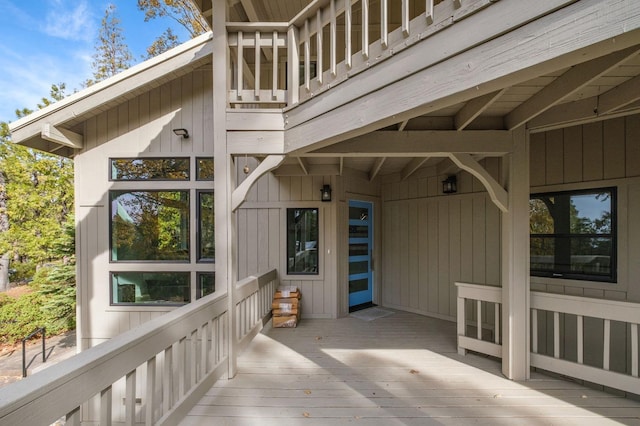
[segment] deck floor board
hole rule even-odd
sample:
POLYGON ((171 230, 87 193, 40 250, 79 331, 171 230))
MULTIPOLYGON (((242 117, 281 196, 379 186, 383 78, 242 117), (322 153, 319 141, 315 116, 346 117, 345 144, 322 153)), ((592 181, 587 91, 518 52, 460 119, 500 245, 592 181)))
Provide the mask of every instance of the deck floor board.
POLYGON ((183 420, 181 425, 310 425, 526 425, 535 424, 592 425, 621 424, 640 425, 640 402, 584 387, 577 383, 533 372, 531 380, 524 382, 509 381, 502 376, 500 363, 495 359, 472 354, 463 357, 457 353, 455 342, 456 326, 450 322, 402 312, 396 312, 390 316, 370 321, 349 317, 336 320, 302 320, 296 329, 269 329, 259 335, 239 358, 237 378, 217 382, 183 420))

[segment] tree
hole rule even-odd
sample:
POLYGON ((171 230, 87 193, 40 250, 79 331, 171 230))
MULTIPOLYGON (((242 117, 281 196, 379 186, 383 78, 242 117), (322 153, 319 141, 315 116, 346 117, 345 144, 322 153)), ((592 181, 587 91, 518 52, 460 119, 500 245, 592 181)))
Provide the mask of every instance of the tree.
MULTIPOLYGON (((138 10, 145 12, 145 22, 161 17, 167 17, 172 19, 178 23, 188 31, 191 39, 207 31, 208 26, 206 21, 202 16, 192 1, 188 0, 138 0, 138 10)), ((153 43, 147 50, 147 55, 146 59, 156 56, 178 45, 179 41, 177 37, 169 27, 153 43)))
POLYGON ((96 51, 93 56, 92 68, 93 70, 93 79, 89 79, 85 83, 86 86, 99 82, 113 76, 122 71, 130 67, 133 57, 125 41, 119 18, 117 16, 115 5, 111 4, 106 9, 100 27, 98 38, 95 47, 96 51))
MULTIPOLYGON (((70 160, 28 149, 10 142, 8 123, 0 122, 0 257, 5 260, 0 261, 0 291, 8 289, 8 261, 12 260, 14 269, 25 271, 24 275, 29 276, 37 264, 48 262, 55 257, 52 250, 64 235, 63 225, 73 210, 73 165, 70 160)), ((50 98, 42 98, 41 108, 63 98, 65 87, 64 83, 51 86, 50 98)), ((26 108, 15 111, 18 117, 28 114, 32 111, 26 108)))

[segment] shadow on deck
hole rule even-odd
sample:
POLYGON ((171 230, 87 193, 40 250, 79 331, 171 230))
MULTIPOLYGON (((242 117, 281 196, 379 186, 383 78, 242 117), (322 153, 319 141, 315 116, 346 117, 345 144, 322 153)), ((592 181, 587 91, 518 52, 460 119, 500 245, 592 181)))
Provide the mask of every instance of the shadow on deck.
POLYGON ((472 424, 640 424, 640 403, 533 372, 530 382, 513 382, 502 377, 500 363, 493 359, 472 354, 463 357, 456 352, 456 323, 395 311, 392 315, 371 321, 350 317, 333 320, 303 320, 296 329, 269 329, 259 335, 239 358, 237 378, 229 381, 220 380, 191 411, 181 424, 186 425, 222 424, 235 425, 360 424, 377 425, 472 424))

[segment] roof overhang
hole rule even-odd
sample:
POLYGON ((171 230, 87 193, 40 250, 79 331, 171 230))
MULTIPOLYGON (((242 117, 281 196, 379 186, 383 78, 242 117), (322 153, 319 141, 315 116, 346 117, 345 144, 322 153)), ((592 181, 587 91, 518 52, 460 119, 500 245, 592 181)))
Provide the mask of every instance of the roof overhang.
POLYGON ((185 74, 211 61, 213 50, 212 33, 208 32, 154 58, 130 68, 108 79, 104 80, 18 120, 8 125, 13 142, 33 148, 69 157, 73 156, 75 151, 83 147, 84 137, 78 129, 83 122, 102 111, 120 104, 137 95, 143 93, 156 86, 185 74))

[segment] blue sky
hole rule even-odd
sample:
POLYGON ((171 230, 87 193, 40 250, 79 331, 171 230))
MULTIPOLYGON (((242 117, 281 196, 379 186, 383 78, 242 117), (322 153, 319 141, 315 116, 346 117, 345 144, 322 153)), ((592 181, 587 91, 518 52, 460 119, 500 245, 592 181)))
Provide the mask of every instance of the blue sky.
POLYGON ((69 94, 81 88, 81 82, 92 76, 91 65, 98 28, 109 3, 115 4, 125 39, 137 63, 141 61, 141 56, 146 54, 146 49, 169 25, 178 36, 183 42, 190 36, 170 18, 144 22, 144 14, 138 11, 136 0, 0 0, 0 59, 0 121, 15 121, 15 109, 26 107, 34 109, 41 98, 49 95, 51 84, 65 83, 69 94))

